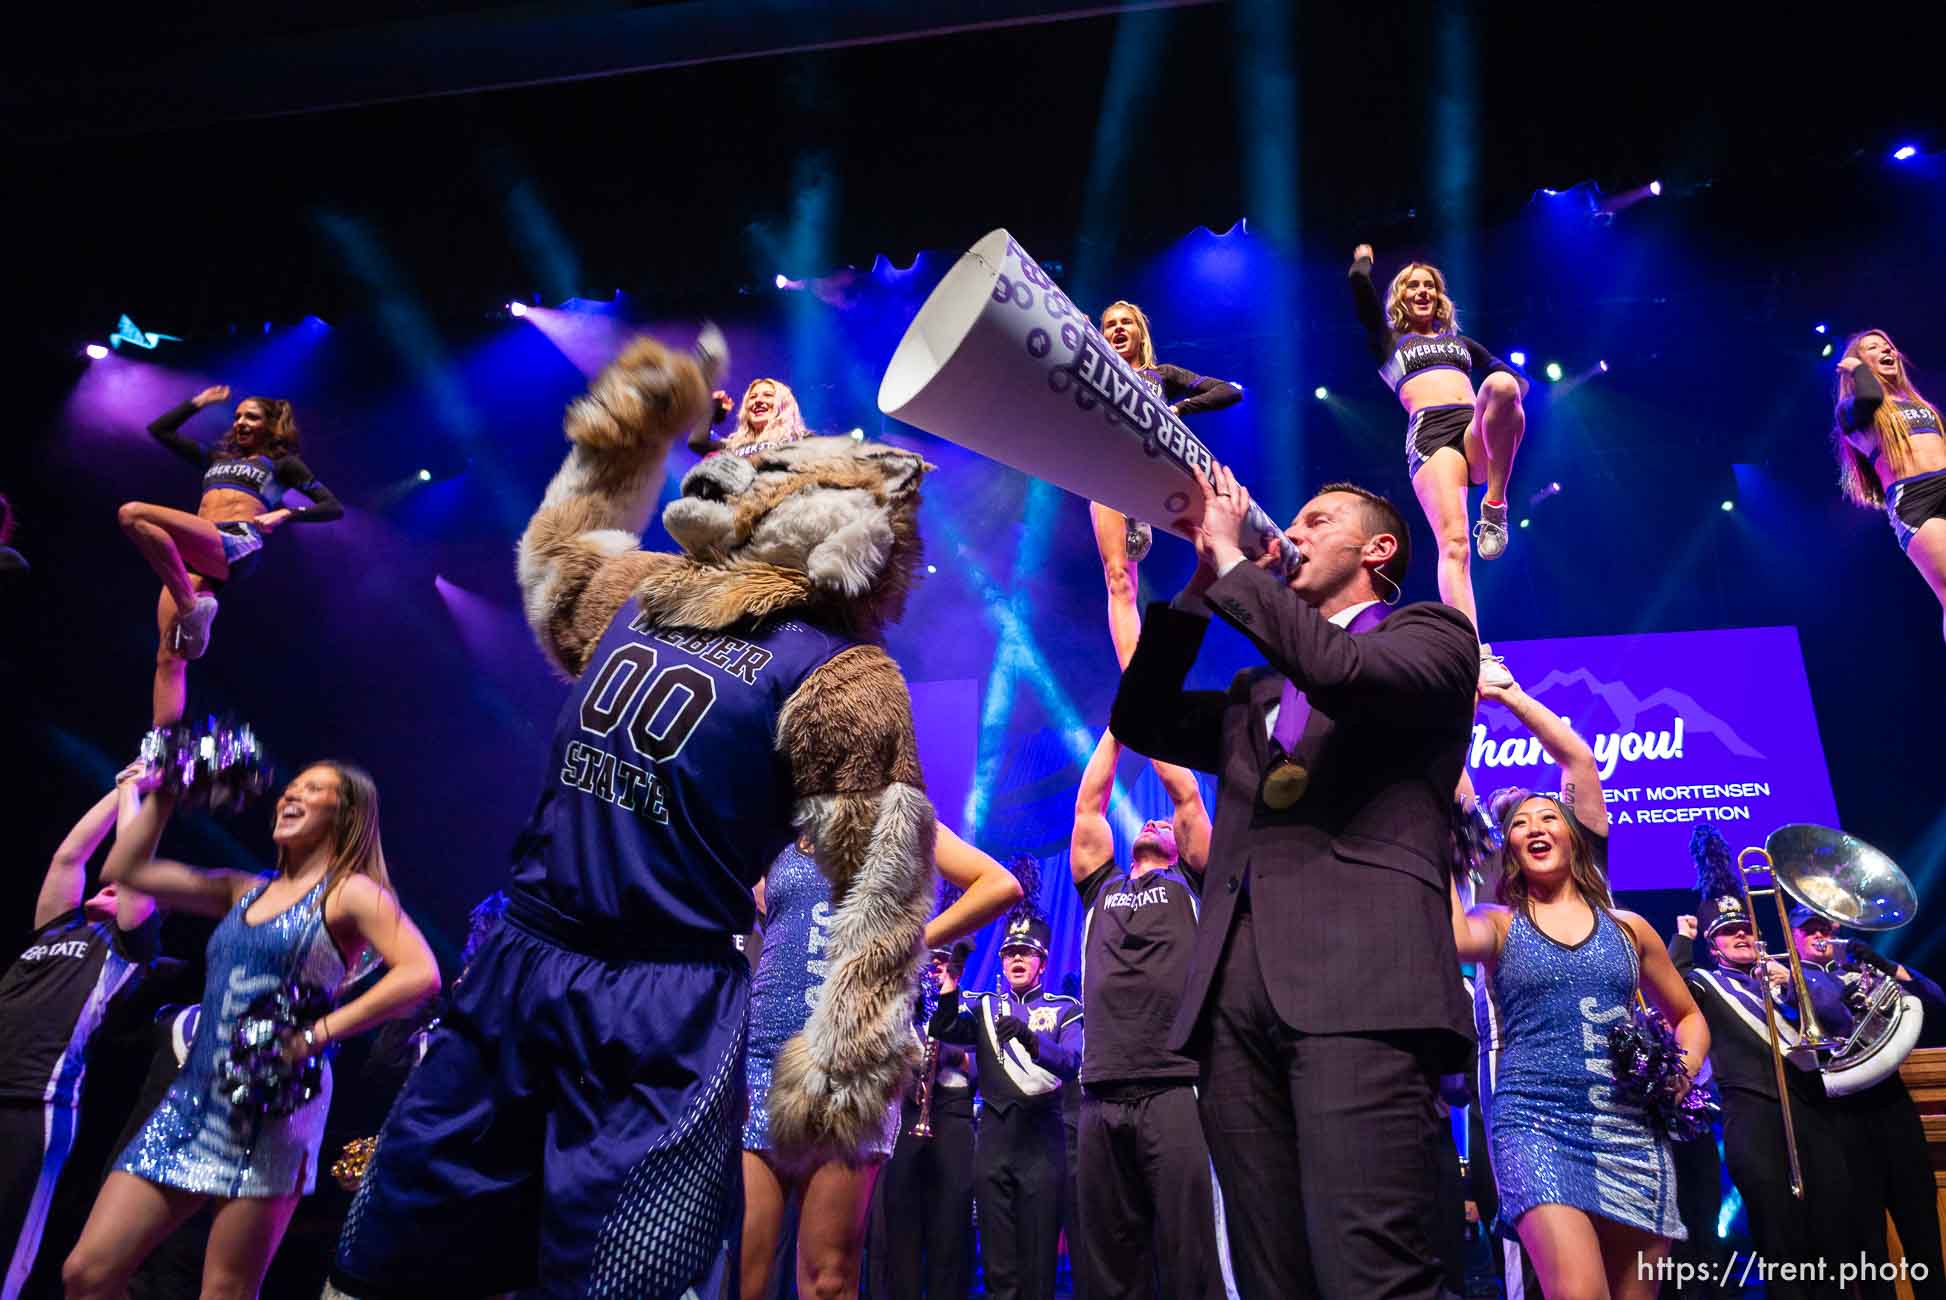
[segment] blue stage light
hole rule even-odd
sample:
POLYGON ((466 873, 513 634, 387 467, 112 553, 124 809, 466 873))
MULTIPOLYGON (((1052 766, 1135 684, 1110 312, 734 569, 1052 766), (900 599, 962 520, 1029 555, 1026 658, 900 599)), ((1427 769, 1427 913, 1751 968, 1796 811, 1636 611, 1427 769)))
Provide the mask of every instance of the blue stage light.
POLYGON ((517 300, 508 303, 507 308, 510 314, 515 317, 523 317, 527 314, 528 308, 526 304, 517 300))
POLYGON ((1917 151, 1915 146, 1908 144, 1899 147, 1893 152, 1892 157, 1894 161, 1907 161, 1916 155, 1917 151))
POLYGON ((1527 359, 1526 354, 1523 350, 1516 349, 1509 353, 1509 358, 1510 362, 1517 367, 1525 367, 1527 359))
POLYGON ((1519 523, 1519 527, 1523 529, 1530 527, 1530 519, 1526 518, 1522 518, 1519 523))
POLYGON ((432 479, 432 473, 427 469, 421 469, 418 473, 418 479, 422 482, 430 482, 432 479))
POLYGON ((1827 333, 1828 327, 1825 322, 1820 322, 1814 325, 1814 332, 1822 335, 1827 333))
POLYGON ((1731 500, 1724 500, 1721 504, 1720 509, 1725 512, 1732 512, 1734 509, 1734 502, 1731 500))
POLYGON ((1544 373, 1550 382, 1559 382, 1563 377, 1564 371, 1559 363, 1550 361, 1545 367, 1544 373))
POLYGON ((1834 345, 1828 341, 1822 348, 1820 355, 1827 358, 1833 354, 1834 345))
POLYGON ((1325 386, 1320 385, 1314 389, 1314 397, 1318 400, 1322 401, 1328 399, 1329 395, 1328 390, 1325 386))
POLYGON ((925 569, 929 575, 935 575, 937 572, 937 566, 932 564, 928 564, 925 569))
POLYGON ((1598 367, 1601 373, 1607 373, 1610 368, 1608 364, 1605 360, 1598 360, 1598 367))
POLYGON ((109 348, 99 343, 90 343, 84 348, 85 355, 89 358, 95 360, 105 359, 109 354, 109 348))
POLYGON ((1650 181, 1648 188, 1650 195, 1658 197, 1662 195, 1662 184, 1659 179, 1650 181))
POLYGON ((774 285, 776 289, 783 290, 788 287, 789 283, 788 277, 779 272, 774 277, 774 285))

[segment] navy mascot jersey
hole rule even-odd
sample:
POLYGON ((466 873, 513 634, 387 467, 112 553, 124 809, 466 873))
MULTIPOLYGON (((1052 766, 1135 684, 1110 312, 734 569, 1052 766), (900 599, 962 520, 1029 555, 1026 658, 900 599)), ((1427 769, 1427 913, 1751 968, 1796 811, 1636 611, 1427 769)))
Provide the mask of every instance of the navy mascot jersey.
POLYGON ((710 633, 655 625, 630 602, 617 615, 566 702, 558 724, 543 793, 515 851, 515 882, 572 919, 645 939, 673 929, 725 934, 745 934, 755 923, 752 887, 791 839, 794 792, 788 765, 775 746, 780 712, 809 674, 857 642, 787 617, 710 633))

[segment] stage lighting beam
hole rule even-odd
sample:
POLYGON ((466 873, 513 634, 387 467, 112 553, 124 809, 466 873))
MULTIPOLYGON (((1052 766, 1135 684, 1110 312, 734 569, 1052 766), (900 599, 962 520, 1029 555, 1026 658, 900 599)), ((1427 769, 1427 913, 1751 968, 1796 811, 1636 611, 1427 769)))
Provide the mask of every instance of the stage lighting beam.
POLYGON ((97 343, 91 343, 85 346, 84 352, 87 357, 93 360, 105 359, 109 354, 109 349, 104 345, 97 343))
POLYGON ((1562 366, 1557 362, 1550 361, 1545 367, 1544 373, 1550 382, 1558 382, 1563 378, 1564 372, 1562 366))
POLYGON ((528 311, 527 305, 520 301, 516 300, 508 303, 507 309, 511 316, 518 318, 526 315, 528 311))
POLYGON ((1915 146, 1908 144, 1898 147, 1892 154, 1893 160, 1901 162, 1909 160, 1916 155, 1917 151, 1915 146))
POLYGON ((1329 396, 1328 390, 1325 386, 1321 385, 1314 389, 1314 398, 1321 401, 1327 400, 1329 396))

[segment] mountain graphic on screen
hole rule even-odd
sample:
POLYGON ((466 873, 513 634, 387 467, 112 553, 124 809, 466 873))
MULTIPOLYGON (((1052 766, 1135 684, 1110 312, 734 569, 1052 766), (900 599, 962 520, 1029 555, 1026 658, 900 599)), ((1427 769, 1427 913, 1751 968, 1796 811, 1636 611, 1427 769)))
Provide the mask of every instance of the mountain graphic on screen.
MULTIPOLYGON (((1625 682, 1607 682, 1583 668, 1569 671, 1551 670, 1535 684, 1526 688, 1528 694, 1542 701, 1552 689, 1571 694, 1580 687, 1606 707, 1614 719, 1613 731, 1626 732, 1641 730, 1640 719, 1653 711, 1666 709, 1681 717, 1689 734, 1714 736, 1733 755, 1760 759, 1766 756, 1742 739, 1729 724, 1706 709, 1686 692, 1663 688, 1639 698, 1625 682)), ((1521 725, 1505 707, 1486 710, 1482 718, 1490 733, 1523 730, 1521 725)), ((1574 719, 1578 710, 1548 705, 1565 718, 1574 719)), ((1610 729, 1589 725, 1580 729, 1592 734, 1610 729)))

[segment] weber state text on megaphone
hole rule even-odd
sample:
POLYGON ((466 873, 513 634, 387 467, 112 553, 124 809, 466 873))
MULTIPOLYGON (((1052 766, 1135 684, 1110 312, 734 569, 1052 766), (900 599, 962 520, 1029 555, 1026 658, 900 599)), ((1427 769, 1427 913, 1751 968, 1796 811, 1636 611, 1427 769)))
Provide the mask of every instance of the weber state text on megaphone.
MULTIPOLYGON (((1075 305, 1003 228, 987 235, 958 261, 924 303, 896 350, 881 384, 878 403, 883 413, 1162 529, 1200 513, 1201 501, 1190 475, 1192 465, 1207 474, 1213 457, 1153 389, 1109 346, 1085 311, 1075 305)), ((1261 555, 1264 533, 1278 534, 1282 567, 1295 566, 1297 554, 1268 515, 1254 503, 1237 542, 1247 555, 1261 555)))

